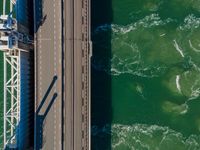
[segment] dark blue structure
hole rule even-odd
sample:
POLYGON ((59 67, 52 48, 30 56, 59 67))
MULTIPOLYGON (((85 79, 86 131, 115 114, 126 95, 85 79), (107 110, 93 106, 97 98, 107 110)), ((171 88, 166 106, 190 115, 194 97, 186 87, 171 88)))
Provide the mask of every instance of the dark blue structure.
MULTIPOLYGON (((33 149, 34 139, 34 56, 33 49, 28 49, 27 53, 22 51, 20 53, 20 103, 20 120, 18 128, 18 149, 22 150, 33 149)), ((17 22, 18 26, 18 30, 19 32, 27 34, 31 36, 33 35, 33 23, 34 25, 33 18, 33 0, 17 0, 17 2, 15 8, 17 22)))

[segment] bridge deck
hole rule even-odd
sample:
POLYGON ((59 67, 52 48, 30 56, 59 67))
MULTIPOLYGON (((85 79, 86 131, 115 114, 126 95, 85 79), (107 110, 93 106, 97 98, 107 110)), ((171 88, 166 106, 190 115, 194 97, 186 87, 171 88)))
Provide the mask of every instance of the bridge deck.
POLYGON ((62 136, 61 119, 62 110, 61 103, 62 98, 61 95, 62 75, 61 54, 62 50, 61 35, 61 1, 53 0, 43 1, 39 0, 35 0, 35 22, 36 20, 35 29, 35 66, 36 77, 35 81, 36 91, 35 99, 36 103, 35 108, 35 149, 53 149, 57 150, 61 149, 61 134, 62 136))
POLYGON ((36 87, 36 104, 35 108, 36 118, 36 130, 35 145, 36 149, 42 148, 45 149, 53 149, 78 150, 82 149, 86 150, 90 150, 90 21, 90 13, 89 9, 90 5, 89 0, 64 0, 61 5, 61 1, 51 0, 41 2, 40 0, 35 0, 35 42, 36 40, 35 49, 36 81, 35 79, 36 87), (42 8, 42 12, 40 9, 36 10, 36 8, 42 8))
POLYGON ((90 57, 91 53, 90 44, 90 0, 64 0, 64 7, 63 15, 64 23, 63 21, 64 29, 64 66, 65 70, 64 75, 64 128, 64 149, 69 150, 90 150, 90 57))

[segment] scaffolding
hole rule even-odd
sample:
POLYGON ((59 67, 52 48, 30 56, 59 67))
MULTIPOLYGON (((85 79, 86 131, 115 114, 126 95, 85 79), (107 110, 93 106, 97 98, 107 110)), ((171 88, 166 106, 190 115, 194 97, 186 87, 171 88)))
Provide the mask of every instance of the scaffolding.
POLYGON ((17 50, 17 49, 6 52, 4 52, 4 148, 7 146, 11 148, 16 148, 17 146, 17 129, 19 124, 20 118, 20 51, 17 50))
POLYGON ((18 42, 26 43, 30 43, 33 41, 29 40, 29 36, 18 32, 16 19, 12 18, 13 6, 18 2, 15 0, 8 0, 10 1, 9 14, 6 14, 7 10, 6 9, 6 5, 7 1, 3 0, 3 13, 0 17, 0 50, 3 51, 4 55, 4 149, 9 148, 17 148, 19 131, 20 115, 20 74, 21 76, 20 69, 20 65, 21 51, 26 51, 26 50, 18 48, 18 42))

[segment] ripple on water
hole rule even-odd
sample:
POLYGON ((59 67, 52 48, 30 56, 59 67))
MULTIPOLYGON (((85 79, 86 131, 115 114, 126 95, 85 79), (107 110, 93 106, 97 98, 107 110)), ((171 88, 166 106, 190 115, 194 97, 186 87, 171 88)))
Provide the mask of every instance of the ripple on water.
MULTIPOLYGON (((200 95, 200 67, 199 69, 200 61, 199 57, 200 43, 199 37, 200 33, 200 22, 199 17, 192 13, 180 16, 184 18, 178 20, 172 19, 176 14, 170 15, 164 18, 157 12, 163 3, 159 5, 155 5, 154 3, 148 3, 143 7, 153 12, 153 14, 146 14, 134 22, 130 22, 126 25, 116 24, 107 25, 107 24, 99 26, 93 33, 93 36, 97 36, 102 33, 107 32, 111 32, 111 47, 112 55, 110 59, 111 66, 106 66, 101 58, 95 60, 92 65, 97 69, 104 71, 114 76, 118 76, 116 80, 119 79, 121 74, 128 74, 135 79, 139 76, 140 81, 152 80, 148 78, 157 78, 159 83, 155 84, 148 92, 145 96, 147 96, 147 101, 142 101, 139 103, 150 103, 152 100, 149 93, 154 93, 157 97, 157 93, 153 91, 154 89, 158 90, 161 83, 164 87, 164 95, 169 93, 169 97, 176 97, 173 99, 169 99, 158 97, 159 101, 158 103, 153 103, 155 108, 159 107, 159 111, 155 110, 150 112, 157 113, 162 113, 160 120, 165 119, 167 120, 166 126, 173 124, 171 120, 175 118, 175 126, 180 129, 180 120, 184 122, 184 127, 189 127, 188 132, 194 126, 200 129, 200 122, 198 118, 191 113, 196 112, 191 105, 192 100, 198 99, 200 95), (190 127, 190 122, 189 121, 196 123, 190 127), (169 121, 164 117, 169 116, 169 121), (153 87, 158 85, 158 88, 153 87)), ((110 126, 108 125, 102 128, 95 126, 92 127, 92 136, 96 137, 97 136, 111 135, 112 139, 112 148, 115 150, 124 150, 128 149, 137 150, 147 149, 152 150, 196 150, 200 149, 200 135, 191 135, 187 138, 181 133, 171 129, 170 128, 157 125, 137 124, 130 125, 114 124, 110 126)), ((173 6, 172 12, 181 12, 183 8, 177 7, 175 8, 174 6, 190 7, 196 10, 198 9, 197 4, 200 4, 200 0, 189 1, 187 0, 171 0, 166 2, 170 8, 173 6)), ((134 116, 141 115, 136 111, 132 114, 126 115, 131 118, 132 117, 131 123, 145 121, 134 116)), ((134 92, 141 95, 146 92, 142 85, 138 84, 134 88, 134 92)), ((112 102, 119 101, 121 107, 125 100, 120 98, 128 95, 119 94, 123 95, 116 100, 112 98, 112 102)), ((105 48, 100 49, 103 51, 109 50, 105 48)), ((114 114, 122 112, 118 111, 112 113, 114 114)), ((167 13, 171 13, 168 9, 167 13)), ((122 82, 125 80, 121 80, 118 82, 122 82)), ((137 103, 132 104, 137 106, 137 103)), ((116 97, 118 90, 115 94, 116 97)))
POLYGON ((182 115, 186 113, 187 113, 188 109, 188 105, 185 103, 181 104, 177 104, 173 102, 169 101, 164 101, 162 105, 162 108, 164 112, 169 114, 176 115, 182 115))
POLYGON ((200 149, 200 135, 191 135, 188 137, 186 137, 179 132, 176 131, 169 128, 170 127, 166 127, 155 125, 139 124, 127 125, 117 124, 113 124, 110 129, 108 125, 102 128, 100 128, 97 126, 92 126, 92 136, 101 136, 101 138, 103 138, 109 134, 111 135, 112 145, 112 149, 115 150, 120 150, 124 149, 137 150, 137 149, 142 150, 173 150, 171 149, 178 150, 196 150, 200 149))
POLYGON ((199 77, 198 76, 200 70, 198 64, 200 63, 199 58, 200 42, 195 35, 199 35, 197 30, 194 34, 193 29, 199 29, 200 20, 193 13, 185 17, 184 22, 179 24, 178 28, 167 29, 163 28, 171 22, 173 22, 173 20, 169 18, 164 20, 161 19, 158 14, 152 14, 148 15, 134 23, 125 26, 117 25, 107 25, 99 26, 95 31, 95 35, 103 31, 104 33, 108 29, 112 30, 112 39, 111 43, 112 51, 112 56, 110 60, 111 66, 105 66, 103 61, 97 59, 96 62, 93 62, 93 66, 99 70, 103 70, 112 75, 117 76, 123 74, 130 74, 143 77, 147 77, 149 78, 162 76, 163 74, 167 73, 167 70, 171 72, 168 78, 170 79, 166 78, 166 85, 173 93, 177 93, 177 95, 184 95, 189 99, 193 99, 198 97, 200 93, 199 77), (178 73, 177 71, 173 72, 172 65, 182 64, 177 67, 178 73), (191 32, 184 32, 188 30, 191 32), (184 75, 187 73, 189 75, 184 75))

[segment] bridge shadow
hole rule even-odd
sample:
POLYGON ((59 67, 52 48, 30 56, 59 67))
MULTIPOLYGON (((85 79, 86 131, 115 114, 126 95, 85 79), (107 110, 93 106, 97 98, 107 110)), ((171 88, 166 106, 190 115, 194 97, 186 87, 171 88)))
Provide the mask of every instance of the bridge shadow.
POLYGON ((31 17, 28 17, 28 21, 29 33, 32 37, 34 33, 34 13, 33 4, 33 0, 29 1, 27 1, 27 5, 29 9, 30 7, 29 14, 30 12, 29 16, 31 17))
POLYGON ((47 102, 47 97, 48 97, 53 87, 57 80, 57 76, 54 76, 52 82, 51 81, 50 85, 47 90, 43 98, 36 111, 35 118, 35 123, 36 127, 35 132, 35 143, 36 141, 35 146, 36 150, 42 149, 43 145, 45 142, 45 138, 43 136, 43 125, 44 127, 46 117, 57 97, 57 93, 54 93, 50 100, 48 101, 47 102), (46 109, 42 115, 41 110, 46 102, 47 106, 46 109))
POLYGON ((43 25, 47 18, 47 15, 43 13, 43 6, 44 0, 35 0, 35 9, 34 7, 35 11, 35 27, 34 32, 37 33, 37 32, 39 28, 39 27, 43 25))
POLYGON ((111 150, 111 134, 112 112, 112 104, 111 73, 110 75, 111 65, 110 61, 111 59, 111 25, 113 17, 112 6, 112 0, 92 0, 91 3, 92 10, 91 11, 92 34, 93 50, 91 74, 91 99, 92 97, 91 106, 91 119, 92 131, 91 136, 92 150, 111 150))

